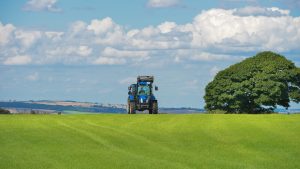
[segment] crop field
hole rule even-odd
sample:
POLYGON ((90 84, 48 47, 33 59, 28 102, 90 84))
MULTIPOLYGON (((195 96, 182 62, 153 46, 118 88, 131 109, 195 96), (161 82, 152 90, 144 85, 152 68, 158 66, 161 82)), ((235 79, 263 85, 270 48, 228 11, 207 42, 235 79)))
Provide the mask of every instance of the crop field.
POLYGON ((127 168, 145 169, 150 168, 168 168, 172 169, 181 168, 204 168, 233 169, 237 168, 250 169, 285 169, 300 168, 300 115, 282 115, 278 114, 268 115, 219 115, 197 114, 176 115, 166 114, 152 115, 140 114, 136 115, 114 114, 91 114, 87 115, 78 114, 74 115, 0 115, 0 169, 90 169, 103 168, 107 169, 116 168, 122 169, 127 168))

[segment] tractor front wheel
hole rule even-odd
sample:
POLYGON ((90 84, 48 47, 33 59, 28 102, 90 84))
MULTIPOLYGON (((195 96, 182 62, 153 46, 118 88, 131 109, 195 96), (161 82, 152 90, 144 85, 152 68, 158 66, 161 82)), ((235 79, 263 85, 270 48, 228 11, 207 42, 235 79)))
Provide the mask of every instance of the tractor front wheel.
POLYGON ((126 106, 127 112, 129 115, 130 113, 130 102, 128 100, 127 104, 127 108, 126 106))
POLYGON ((135 103, 133 102, 129 102, 128 107, 128 114, 136 114, 135 105, 135 103))

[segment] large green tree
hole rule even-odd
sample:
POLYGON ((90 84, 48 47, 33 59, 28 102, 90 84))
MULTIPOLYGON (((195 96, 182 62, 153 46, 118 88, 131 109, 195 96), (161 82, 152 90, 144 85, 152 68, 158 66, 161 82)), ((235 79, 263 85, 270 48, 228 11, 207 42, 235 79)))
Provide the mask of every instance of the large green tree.
POLYGON ((258 53, 258 54, 241 62, 231 66, 224 70, 219 72, 214 78, 214 80, 207 85, 205 91, 206 92, 204 97, 206 104, 205 108, 210 111, 213 110, 222 110, 228 113, 257 113, 272 112, 279 105, 288 109, 290 101, 293 101, 299 103, 300 99, 300 69, 296 67, 294 63, 288 60, 283 56, 269 51, 258 53))

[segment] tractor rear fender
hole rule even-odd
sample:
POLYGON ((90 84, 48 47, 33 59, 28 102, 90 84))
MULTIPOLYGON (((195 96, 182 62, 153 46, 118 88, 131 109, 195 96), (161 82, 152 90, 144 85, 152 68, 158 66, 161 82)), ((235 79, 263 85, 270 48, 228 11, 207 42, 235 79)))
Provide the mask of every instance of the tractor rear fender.
POLYGON ((156 101, 156 99, 154 95, 151 95, 151 99, 152 101, 156 101))
POLYGON ((134 96, 133 95, 129 95, 128 98, 131 102, 132 102, 136 101, 134 100, 134 96))

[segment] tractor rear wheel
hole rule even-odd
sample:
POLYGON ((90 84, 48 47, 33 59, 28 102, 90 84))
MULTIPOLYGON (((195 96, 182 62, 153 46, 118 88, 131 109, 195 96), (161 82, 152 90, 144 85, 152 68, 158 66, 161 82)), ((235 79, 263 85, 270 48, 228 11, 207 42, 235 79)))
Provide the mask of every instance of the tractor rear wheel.
POLYGON ((128 114, 136 114, 135 105, 135 103, 134 102, 130 102, 129 105, 129 109, 128 107, 129 111, 128 114))
POLYGON ((158 105, 156 101, 152 103, 152 114, 158 114, 158 105))

